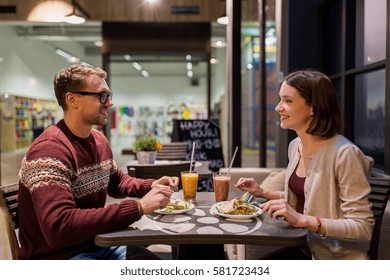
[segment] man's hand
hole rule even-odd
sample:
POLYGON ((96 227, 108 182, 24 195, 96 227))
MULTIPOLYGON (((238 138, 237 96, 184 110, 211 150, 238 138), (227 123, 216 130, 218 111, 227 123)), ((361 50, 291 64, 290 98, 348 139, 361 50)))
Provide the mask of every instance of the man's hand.
POLYGON ((173 191, 169 186, 163 185, 157 185, 152 188, 144 197, 139 200, 139 202, 143 210, 143 213, 146 214, 150 213, 157 209, 162 208, 163 208, 169 203, 171 195, 172 195, 173 191))
POLYGON ((177 177, 172 177, 164 176, 157 180, 152 183, 151 187, 154 188, 160 186, 169 186, 173 191, 178 189, 179 178, 177 177))

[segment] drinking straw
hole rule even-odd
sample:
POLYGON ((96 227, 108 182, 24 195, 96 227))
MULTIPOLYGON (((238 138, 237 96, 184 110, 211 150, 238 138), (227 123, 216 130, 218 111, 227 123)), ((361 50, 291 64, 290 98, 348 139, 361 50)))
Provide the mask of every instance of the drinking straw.
POLYGON ((237 152, 238 150, 238 146, 236 146, 236 148, 231 160, 230 165, 228 169, 228 172, 226 173, 230 174, 230 171, 234 160, 237 152))
POLYGON ((196 142, 193 142, 192 153, 191 157, 190 168, 189 173, 193 172, 192 171, 192 168, 194 157, 195 148, 196 142))

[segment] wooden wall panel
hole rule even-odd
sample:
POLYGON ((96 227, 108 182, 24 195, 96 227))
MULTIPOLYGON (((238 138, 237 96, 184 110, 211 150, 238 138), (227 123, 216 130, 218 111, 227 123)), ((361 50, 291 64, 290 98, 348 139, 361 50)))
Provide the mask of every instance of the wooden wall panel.
MULTIPOLYGON (((152 5, 143 0, 76 0, 90 15, 90 20, 97 21, 121 21, 144 22, 204 22, 209 22, 214 21, 225 12, 225 1, 217 0, 161 0, 152 5), (200 13, 196 14, 175 15, 171 14, 171 6, 198 6, 200 13)), ((4 13, 0 13, 0 21, 17 20, 27 20, 29 13, 39 4, 46 1, 40 0, 0 0, 0 6, 16 5, 16 14, 4 13)), ((61 1, 71 3, 71 0, 61 1)))

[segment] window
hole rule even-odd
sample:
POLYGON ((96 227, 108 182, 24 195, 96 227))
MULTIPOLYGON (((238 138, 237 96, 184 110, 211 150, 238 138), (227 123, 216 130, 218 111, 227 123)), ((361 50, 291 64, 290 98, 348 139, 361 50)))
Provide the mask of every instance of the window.
POLYGON ((356 12, 356 60, 355 62, 357 67, 380 61, 385 59, 386 37, 386 0, 361 0, 357 1, 356 12))
POLYGON ((384 166, 385 128, 385 69, 365 74, 357 75, 355 78, 355 114, 355 126, 354 141, 363 151, 366 154, 373 157, 376 165, 384 166))

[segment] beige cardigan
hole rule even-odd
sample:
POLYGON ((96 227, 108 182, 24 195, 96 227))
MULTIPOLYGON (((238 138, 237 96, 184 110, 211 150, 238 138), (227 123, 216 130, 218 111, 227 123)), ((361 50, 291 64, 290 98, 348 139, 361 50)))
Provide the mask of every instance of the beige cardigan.
MULTIPOLYGON (((327 236, 323 237, 308 230, 308 242, 314 259, 366 259, 371 237, 374 221, 368 197, 371 188, 365 176, 369 174, 370 165, 365 156, 359 148, 343 136, 337 135, 328 140, 323 148, 311 157, 304 187, 305 197, 304 214, 320 217, 326 221, 327 236)), ((288 180, 296 168, 300 157, 298 149, 300 138, 298 137, 290 143, 288 152, 289 160, 285 184, 285 196, 287 193, 287 201, 295 208, 297 201, 295 195, 288 189, 288 180)))

